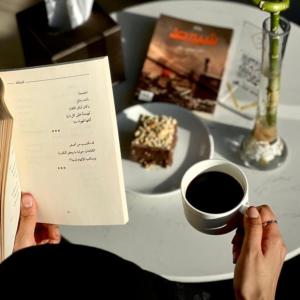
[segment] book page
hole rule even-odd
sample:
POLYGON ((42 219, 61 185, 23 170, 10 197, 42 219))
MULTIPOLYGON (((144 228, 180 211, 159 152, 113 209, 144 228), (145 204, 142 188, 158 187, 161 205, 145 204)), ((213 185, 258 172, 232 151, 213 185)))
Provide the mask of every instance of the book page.
POLYGON ((72 63, 12 71, 0 73, 6 86, 6 101, 9 109, 14 118, 13 138, 22 191, 32 193, 38 201, 39 221, 47 223, 85 225, 118 224, 126 223, 128 219, 119 143, 109 67, 107 57, 100 59, 94 59, 72 63))
POLYGON ((6 182, 6 187, 4 205, 4 226, 3 230, 4 234, 4 250, 3 252, 4 258, 8 257, 12 252, 13 250, 15 238, 18 226, 20 211, 20 205, 21 191, 18 173, 16 164, 15 153, 12 145, 11 144, 9 159, 7 175, 6 182))

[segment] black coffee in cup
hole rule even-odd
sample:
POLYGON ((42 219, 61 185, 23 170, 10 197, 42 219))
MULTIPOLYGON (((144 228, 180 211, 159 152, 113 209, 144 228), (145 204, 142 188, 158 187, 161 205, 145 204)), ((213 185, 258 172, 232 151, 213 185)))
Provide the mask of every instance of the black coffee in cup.
POLYGON ((195 177, 189 184, 186 191, 186 199, 191 205, 197 209, 207 213, 211 213, 215 214, 222 213, 229 211, 235 207, 240 203, 244 196, 244 191, 242 187, 238 181, 234 178, 226 173, 215 171, 211 171, 202 173, 195 177))

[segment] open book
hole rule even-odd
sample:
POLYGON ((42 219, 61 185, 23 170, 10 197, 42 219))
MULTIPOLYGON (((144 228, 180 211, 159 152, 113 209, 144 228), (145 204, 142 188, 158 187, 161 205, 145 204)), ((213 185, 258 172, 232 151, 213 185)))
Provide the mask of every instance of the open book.
POLYGON ((11 254, 19 218, 21 190, 25 192, 31 192, 37 200, 39 216, 37 221, 45 223, 77 225, 99 225, 122 224, 128 222, 128 216, 115 111, 108 60, 107 57, 78 62, 0 72, 1 83, 0 106, 0 177, 1 183, 0 197, 1 212, 0 219, 1 227, 0 237, 1 241, 0 250, 1 260, 11 254))

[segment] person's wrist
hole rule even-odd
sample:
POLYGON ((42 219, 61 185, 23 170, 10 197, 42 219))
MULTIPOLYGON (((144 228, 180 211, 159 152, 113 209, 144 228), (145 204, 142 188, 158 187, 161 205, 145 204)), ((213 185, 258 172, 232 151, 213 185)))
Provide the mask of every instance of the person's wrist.
POLYGON ((274 300, 275 298, 275 293, 266 293, 266 291, 256 291, 256 293, 254 294, 246 293, 242 293, 239 291, 235 291, 235 296, 236 300, 274 300))

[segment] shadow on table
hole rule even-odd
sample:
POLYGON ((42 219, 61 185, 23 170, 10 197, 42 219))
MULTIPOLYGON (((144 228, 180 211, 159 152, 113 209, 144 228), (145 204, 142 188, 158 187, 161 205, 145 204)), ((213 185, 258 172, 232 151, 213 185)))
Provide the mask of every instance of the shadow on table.
POLYGON ((119 12, 116 16, 118 22, 122 29, 124 62, 125 64, 125 72, 126 80, 118 85, 114 86, 114 95, 117 111, 120 111, 129 106, 135 103, 134 91, 145 59, 147 51, 152 35, 156 22, 156 18, 153 18, 135 14, 126 12, 119 12))
POLYGON ((250 134, 250 130, 242 127, 231 125, 213 121, 205 121, 205 123, 213 135, 215 148, 215 152, 221 155, 223 158, 228 160, 239 165, 244 165, 239 156, 239 152, 241 143, 244 137, 250 134))
POLYGON ((118 128, 120 144, 121 153, 122 159, 128 160, 132 160, 130 152, 131 142, 134 136, 134 132, 136 128, 137 125, 135 121, 131 120, 122 112, 117 116, 118 120, 118 128), (121 125, 125 124, 123 123, 126 123, 126 127, 121 125))

